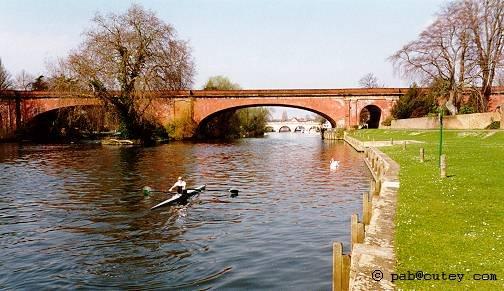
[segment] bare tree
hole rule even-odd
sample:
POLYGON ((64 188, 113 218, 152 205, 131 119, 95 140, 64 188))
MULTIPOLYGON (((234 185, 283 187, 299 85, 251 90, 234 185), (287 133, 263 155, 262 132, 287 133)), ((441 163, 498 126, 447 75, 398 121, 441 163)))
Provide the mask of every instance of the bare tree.
POLYGON ((445 80, 449 85, 449 95, 446 99, 446 105, 452 114, 456 114, 460 101, 460 92, 469 87, 481 87, 481 110, 486 110, 497 65, 502 61, 503 31, 503 9, 504 2, 500 0, 462 0, 450 2, 438 13, 437 18, 432 24, 419 35, 418 39, 407 44, 389 58, 401 75, 411 77, 419 77, 421 82, 430 84, 439 79, 445 80))
POLYGON ((488 103, 491 93, 493 83, 499 66, 502 70, 503 59, 504 37, 504 1, 500 0, 465 0, 463 3, 463 12, 462 16, 469 28, 471 40, 470 57, 478 67, 479 71, 479 82, 474 85, 480 86, 480 95, 482 98, 482 109, 487 110, 488 103))
POLYGON ((24 70, 23 70, 16 75, 14 85, 15 83, 15 88, 19 90, 30 90, 31 88, 32 83, 35 79, 35 77, 24 70))
POLYGON ((365 75, 359 80, 359 86, 363 88, 377 88, 382 87, 384 86, 380 86, 378 82, 378 78, 372 73, 369 73, 365 75))
POLYGON ((458 2, 451 2, 439 13, 436 20, 420 34, 418 39, 407 44, 389 58, 401 75, 415 78, 419 77, 422 84, 430 84, 439 79, 447 81, 450 89, 450 93, 447 102, 447 106, 452 114, 457 114, 457 109, 454 105, 458 103, 458 91, 463 88, 467 78, 469 78, 468 71, 472 72, 472 68, 466 65, 466 61, 468 45, 467 27, 459 17, 462 5, 458 2))
POLYGON ((139 138, 149 142, 157 126, 145 116, 146 108, 150 103, 145 101, 145 92, 152 90, 176 90, 188 88, 193 84, 194 67, 188 43, 177 38, 174 28, 161 20, 151 11, 147 11, 137 5, 132 5, 125 14, 112 14, 105 16, 98 14, 93 18, 93 27, 85 33, 86 38, 79 48, 71 53, 66 63, 72 75, 66 76, 69 80, 77 80, 81 86, 87 86, 93 90, 94 94, 115 109, 125 128, 124 134, 132 138, 139 138))
POLYGON ((9 89, 12 87, 12 82, 10 73, 6 70, 2 63, 1 58, 0 60, 0 90, 4 90, 9 89))

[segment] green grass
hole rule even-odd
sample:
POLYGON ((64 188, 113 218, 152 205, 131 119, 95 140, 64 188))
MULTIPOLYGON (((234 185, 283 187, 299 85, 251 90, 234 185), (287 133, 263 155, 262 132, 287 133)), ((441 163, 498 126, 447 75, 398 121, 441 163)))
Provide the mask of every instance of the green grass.
POLYGON ((405 131, 393 130, 359 130, 351 134, 361 140, 398 140, 405 139, 423 141, 424 144, 408 145, 405 151, 400 145, 380 149, 401 165, 400 174, 400 186, 396 219, 396 235, 397 273, 402 273, 422 271, 426 273, 461 273, 466 275, 461 282, 445 280, 433 281, 396 281, 398 288, 421 290, 429 289, 444 290, 504 290, 504 131, 445 131, 443 152, 447 155, 448 178, 443 179, 439 178, 438 159, 439 130, 420 131, 416 130, 405 131), (476 281, 471 277, 476 273, 497 275, 497 281, 476 281), (419 148, 424 146, 426 163, 419 163, 419 148))

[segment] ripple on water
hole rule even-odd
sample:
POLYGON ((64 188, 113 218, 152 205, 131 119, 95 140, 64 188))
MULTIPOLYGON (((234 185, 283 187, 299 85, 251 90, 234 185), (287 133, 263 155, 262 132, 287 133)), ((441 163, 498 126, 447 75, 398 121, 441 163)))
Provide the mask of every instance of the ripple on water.
POLYGON ((98 288, 115 289, 246 289, 330 289, 331 259, 331 244, 334 240, 349 242, 349 216, 360 209, 361 194, 368 186, 368 174, 359 156, 350 148, 341 143, 322 142, 319 138, 290 134, 278 134, 262 139, 252 139, 226 143, 177 143, 151 148, 56 145, 0 145, 0 192, 0 249, 3 255, 0 259, 0 286, 9 289, 94 289, 98 288), (151 212, 150 207, 167 198, 166 194, 156 193, 146 197, 140 192, 145 184, 160 190, 168 189, 179 175, 185 175, 189 185, 207 184, 208 190, 195 197, 189 204, 162 208, 151 212), (335 171, 329 171, 330 158, 338 159, 342 165, 335 171), (228 188, 240 189, 239 196, 230 198, 228 188))

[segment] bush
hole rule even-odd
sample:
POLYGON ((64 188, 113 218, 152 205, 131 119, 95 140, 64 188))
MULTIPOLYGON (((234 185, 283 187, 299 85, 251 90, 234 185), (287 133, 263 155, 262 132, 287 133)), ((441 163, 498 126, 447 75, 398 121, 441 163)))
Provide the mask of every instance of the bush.
POLYGON ((401 96, 396 104, 392 107, 391 112, 393 118, 398 119, 402 119, 414 117, 421 117, 426 115, 430 112, 436 108, 433 94, 426 94, 419 89, 414 83, 405 94, 406 95, 401 96))
POLYGON ((166 125, 166 132, 168 133, 169 137, 178 140, 190 138, 194 136, 197 125, 188 112, 185 112, 181 117, 173 121, 166 125))
POLYGON ((389 116, 383 120, 381 124, 384 126, 391 126, 392 116, 389 116))
POLYGON ((500 129, 500 121, 492 121, 491 124, 486 127, 486 129, 500 129))
POLYGON ((466 105, 464 105, 460 108, 459 113, 460 114, 467 114, 476 113, 476 111, 473 107, 466 105))

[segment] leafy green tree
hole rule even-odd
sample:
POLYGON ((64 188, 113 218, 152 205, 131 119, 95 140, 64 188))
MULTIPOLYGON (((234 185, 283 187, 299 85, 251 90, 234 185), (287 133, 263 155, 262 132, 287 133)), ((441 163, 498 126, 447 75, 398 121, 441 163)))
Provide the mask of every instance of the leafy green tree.
POLYGON ((209 79, 203 87, 203 90, 238 90, 242 88, 237 84, 235 83, 232 83, 230 79, 224 76, 220 75, 216 76, 214 76, 209 78, 209 79))
MULTIPOLYGON (((203 137, 208 138, 229 138, 252 137, 262 136, 264 133, 267 121, 270 116, 270 112, 265 108, 246 108, 233 111, 226 111, 213 118, 203 125, 201 129, 203 137)), ((242 88, 238 84, 234 83, 228 78, 224 76, 213 76, 207 81, 203 88, 205 90, 237 90, 242 88)))
POLYGON ((264 135, 265 129, 270 113, 268 109, 262 107, 260 108, 249 108, 237 110, 236 114, 240 125, 240 135, 243 137, 256 137, 264 135))

